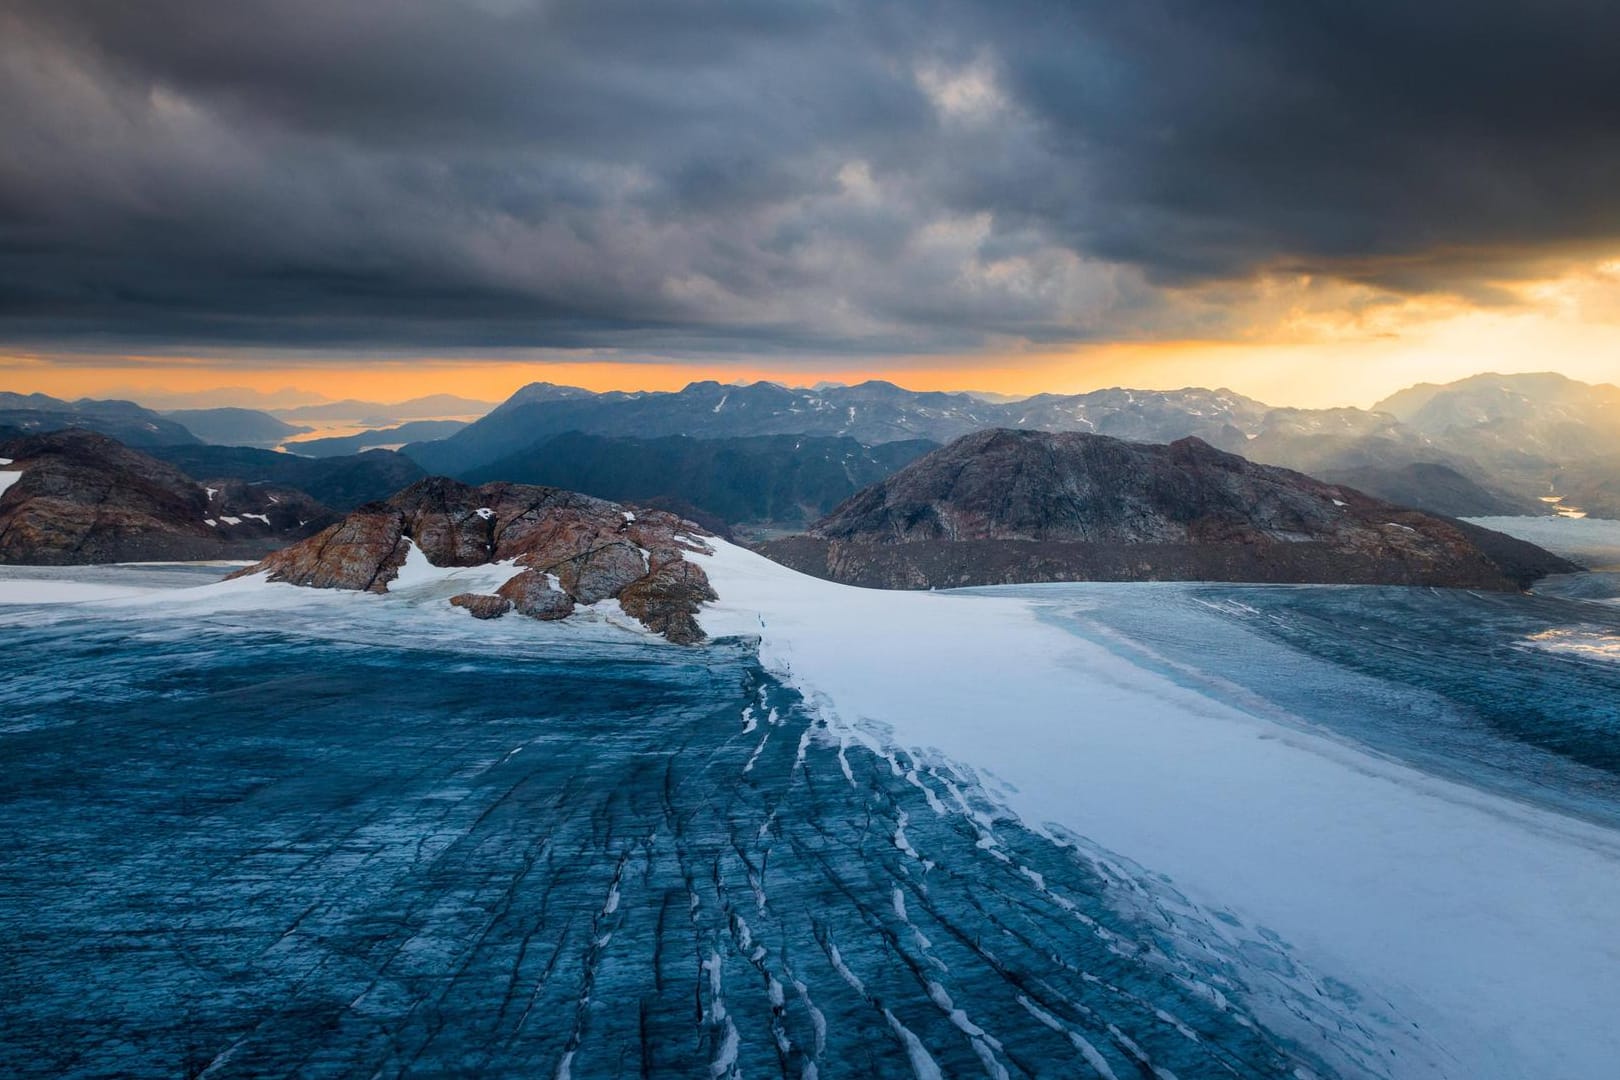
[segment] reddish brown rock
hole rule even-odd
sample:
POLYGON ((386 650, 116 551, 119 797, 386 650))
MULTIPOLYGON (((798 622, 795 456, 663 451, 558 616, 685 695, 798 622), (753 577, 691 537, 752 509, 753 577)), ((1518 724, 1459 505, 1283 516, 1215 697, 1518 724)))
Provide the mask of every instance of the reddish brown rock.
POLYGON ((583 604, 590 604, 619 595, 627 586, 648 574, 650 560, 641 549, 627 540, 616 539, 596 544, 577 554, 546 567, 560 579, 563 588, 583 604))
POLYGON ((530 617, 547 621, 563 619, 574 612, 575 598, 552 583, 556 578, 544 571, 528 570, 508 580, 498 591, 498 595, 505 599, 519 612, 530 617))
POLYGON ((714 597, 703 571, 684 559, 686 553, 704 550, 701 527, 664 511, 630 511, 616 504, 553 488, 498 483, 474 487, 435 477, 411 486, 383 503, 369 504, 319 535, 276 554, 242 573, 269 572, 272 580, 317 587, 386 591, 413 542, 434 566, 464 566, 511 561, 526 569, 497 589, 496 598, 521 614, 546 621, 567 618, 577 607, 617 598, 628 612, 673 641, 689 643, 703 638, 694 617, 702 601, 714 597))
POLYGON ((703 640, 705 635, 695 618, 704 602, 718 599, 702 567, 683 560, 669 562, 629 585, 620 593, 619 600, 624 610, 656 632, 679 644, 692 644, 703 640))
POLYGON ((408 552, 402 515, 390 508, 373 504, 358 511, 306 541, 274 554, 250 570, 273 569, 272 580, 310 587, 385 592, 387 583, 396 575, 408 552))
POLYGON ((453 596, 448 600, 451 605, 465 609, 475 618, 483 620, 498 618, 512 609, 513 605, 512 601, 503 596, 483 594, 465 593, 453 596))
POLYGON ((67 565, 126 561, 187 560, 253 557, 308 535, 334 520, 335 515, 303 493, 277 485, 253 485, 219 480, 200 482, 166 464, 104 436, 80 429, 0 440, 0 457, 13 460, 5 469, 22 475, 0 495, 0 563, 67 565))

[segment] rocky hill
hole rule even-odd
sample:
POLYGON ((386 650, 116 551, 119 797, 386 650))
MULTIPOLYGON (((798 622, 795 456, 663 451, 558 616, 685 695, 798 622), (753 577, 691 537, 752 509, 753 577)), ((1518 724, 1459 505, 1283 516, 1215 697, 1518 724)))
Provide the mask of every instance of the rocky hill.
POLYGON ((168 419, 178 423, 206 444, 273 448, 292 436, 311 431, 309 427, 287 423, 266 412, 255 409, 232 407, 167 410, 164 414, 168 419))
POLYGON ((76 428, 97 432, 118 440, 126 446, 144 447, 200 443, 198 437, 179 423, 129 401, 84 399, 69 402, 42 394, 21 394, 0 391, 0 424, 30 434, 42 434, 76 428))
POLYGON ((1284 469, 1258 465, 1191 437, 1166 445, 1131 443, 1104 436, 999 429, 960 438, 853 497, 816 525, 809 536, 765 544, 766 554, 806 572, 866 586, 919 588, 1052 580, 1227 580, 1438 585, 1503 590, 1519 588, 1543 574, 1576 569, 1557 557, 1503 536, 1492 554, 1459 523, 1397 506, 1284 469))
POLYGON ((459 594, 448 601, 480 618, 498 617, 512 611, 545 621, 566 618, 579 606, 616 599, 624 611, 673 642, 692 643, 704 638, 695 617, 703 601, 715 598, 704 571, 682 555, 703 549, 701 528, 668 512, 626 509, 620 505, 554 488, 500 483, 472 487, 444 478, 429 478, 384 501, 366 505, 314 537, 271 556, 241 574, 269 573, 270 579, 302 586, 386 592, 416 548, 435 567, 462 567, 513 561, 514 573, 494 594, 459 594))
POLYGON ((148 453, 196 477, 234 477, 253 484, 273 484, 296 488, 320 502, 339 511, 347 511, 369 502, 386 498, 426 475, 418 465, 402 455, 386 450, 372 450, 344 457, 310 458, 258 448, 215 446, 175 446, 150 448, 148 453))
POLYGON ((137 561, 251 558, 302 538, 330 523, 335 514, 300 491, 279 485, 257 485, 236 481, 200 482, 169 465, 99 434, 75 429, 0 441, 0 456, 11 479, 0 493, 0 563, 60 565, 137 561))
POLYGON ((815 389, 791 388, 764 381, 746 385, 729 385, 711 381, 692 383, 679 392, 603 393, 539 384, 523 388, 493 412, 447 440, 409 445, 404 451, 431 471, 463 476, 568 431, 619 437, 652 438, 682 435, 697 438, 803 435, 850 438, 867 445, 920 438, 939 441, 997 423, 1005 408, 964 394, 910 391, 876 379, 856 386, 815 389))

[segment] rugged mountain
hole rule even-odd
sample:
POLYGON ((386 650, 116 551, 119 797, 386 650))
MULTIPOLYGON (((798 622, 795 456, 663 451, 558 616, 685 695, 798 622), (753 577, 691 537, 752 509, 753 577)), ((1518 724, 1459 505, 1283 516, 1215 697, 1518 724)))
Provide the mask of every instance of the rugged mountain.
POLYGON ((1474 463, 1498 485, 1525 497, 1567 495, 1567 503, 1601 516, 1620 503, 1620 473, 1602 470, 1602 460, 1620 460, 1620 386, 1588 384, 1547 372, 1514 376, 1484 374, 1444 385, 1420 384, 1378 403, 1421 439, 1474 463))
POLYGON ((704 550, 699 526, 662 511, 628 510, 620 505, 554 488, 500 483, 471 487, 441 477, 417 482, 386 501, 366 505, 313 538, 271 556, 242 574, 269 573, 271 580, 305 586, 386 592, 416 548, 435 567, 459 567, 513 561, 515 574, 492 594, 458 594, 447 601, 479 618, 494 618, 512 610, 544 621, 565 618, 578 607, 616 599, 624 611, 678 644, 703 640, 695 617, 703 601, 715 598, 703 569, 683 557, 684 553, 704 550))
POLYGON ((469 422, 456 420, 417 420, 391 427, 376 428, 350 435, 298 440, 286 443, 286 448, 289 452, 308 457, 336 457, 356 454, 378 448, 396 448, 412 442, 444 439, 467 427, 469 422))
MULTIPOLYGON (((885 382, 805 389, 760 382, 742 387, 702 381, 672 393, 604 393, 540 382, 524 388, 493 412, 447 440, 409 444, 404 451, 431 471, 455 475, 488 475, 488 467, 566 432, 646 439, 681 435, 709 439, 788 434, 851 438, 865 445, 916 439, 943 441, 990 427, 1086 432, 1160 444, 1191 436, 1246 457, 1330 478, 1382 478, 1409 503, 1437 511, 1474 504, 1476 494, 1463 501, 1450 474, 1419 467, 1441 465, 1485 491, 1484 503, 1537 513, 1537 498, 1555 490, 1563 468, 1620 452, 1619 389, 1591 386, 1558 376, 1482 376, 1446 386, 1419 386, 1380 403, 1375 410, 1275 408, 1228 390, 1147 391, 1116 388, 1075 395, 1042 395, 1019 401, 993 400, 981 395, 909 391, 885 382), (1440 485, 1431 492, 1422 486, 1428 478, 1440 485)), ((1620 501, 1619 480, 1611 487, 1599 483, 1595 504, 1620 501)))
POLYGON ((1403 390, 1377 404, 1374 408, 1391 414, 1412 430, 1424 436, 1456 442, 1460 448, 1472 445, 1563 459, 1590 453, 1620 453, 1620 386, 1606 384, 1592 385, 1549 372, 1508 375, 1485 373, 1442 385, 1422 384, 1403 390))
MULTIPOLYGON (((1362 417, 1381 418, 1335 430, 1299 431, 1286 426, 1270 427, 1237 451, 1254 462, 1290 468, 1335 484, 1348 485, 1387 501, 1443 515, 1512 514, 1540 515, 1548 512, 1535 498, 1500 486, 1485 468, 1465 456, 1448 452, 1405 428, 1386 414, 1361 413, 1362 417)), ((1360 410, 1334 410, 1354 413, 1360 410)))
POLYGON ((1270 433, 1274 442, 1313 435, 1363 433, 1388 429, 1394 419, 1357 410, 1278 410, 1232 391, 1193 388, 1171 391, 1110 389, 1075 395, 1046 394, 1019 401, 990 401, 976 395, 909 391, 886 382, 874 381, 857 385, 792 389, 765 382, 736 387, 712 382, 695 383, 676 393, 597 393, 537 383, 518 391, 507 403, 456 436, 438 443, 408 446, 405 452, 431 469, 467 475, 567 430, 599 435, 647 438, 677 435, 708 439, 784 434, 850 438, 865 445, 918 440, 943 441, 990 427, 1084 431, 1140 441, 1165 442, 1190 435, 1234 451, 1270 433))
POLYGON ((200 483, 167 464, 93 432, 70 430, 0 441, 0 458, 11 459, 4 469, 16 475, 0 494, 0 562, 51 565, 138 561, 252 557, 307 536, 329 523, 335 515, 300 491, 285 487, 234 482, 200 483))
POLYGON ((739 437, 785 434, 851 438, 864 445, 920 439, 940 441, 998 422, 1002 407, 962 394, 911 392, 885 382, 873 381, 850 387, 830 387, 820 390, 792 389, 763 381, 743 386, 700 381, 674 393, 610 393, 581 397, 552 386, 526 387, 493 412, 447 440, 409 445, 404 451, 431 471, 465 475, 570 430, 595 435, 643 438, 683 435, 700 438, 739 437))
POLYGON ((82 399, 70 402, 39 394, 23 395, 0 391, 0 424, 32 434, 40 434, 74 428, 98 432, 129 446, 140 447, 199 443, 198 437, 179 423, 129 401, 82 399))
POLYGON ((938 446, 926 441, 889 442, 870 448, 848 438, 790 435, 705 439, 678 436, 650 439, 615 438, 569 432, 470 472, 462 478, 473 482, 506 481, 552 485, 619 501, 631 501, 729 525, 756 524, 798 528, 819 517, 861 489, 938 446))
MULTIPOLYGON (((539 446, 567 431, 606 437, 723 439, 785 434, 854 439, 865 445, 924 439, 938 442, 990 427, 1089 432, 1144 442, 1166 443, 1189 435, 1250 458, 1318 474, 1405 470, 1417 465, 1446 465, 1491 493, 1484 505, 1517 505, 1536 513, 1540 504, 1494 489, 1488 470, 1406 428, 1391 414, 1351 408, 1311 410, 1273 407, 1223 388, 1149 391, 1116 388, 1075 395, 1046 394, 1019 401, 998 401, 971 394, 916 393, 883 382, 793 390, 769 383, 737 386, 697 382, 676 393, 602 394, 542 382, 523 388, 493 413, 447 440, 406 446, 405 452, 432 470, 469 478, 494 478, 520 461, 540 456, 539 446)), ((1409 502, 1437 510, 1459 505, 1455 492, 1442 486, 1431 500, 1413 485, 1420 473, 1399 478, 1409 502)))
POLYGON ((1115 388, 1076 395, 1041 395, 1007 405, 998 426, 1054 431, 1083 431, 1136 441, 1163 442, 1192 435, 1225 449, 1238 449, 1264 429, 1271 407, 1226 389, 1189 388, 1173 391, 1146 391, 1115 388))
POLYGON ((1432 462, 1414 462, 1397 466, 1331 466, 1317 475, 1329 483, 1346 485, 1388 502, 1450 517, 1533 515, 1545 513, 1544 507, 1533 500, 1490 489, 1464 475, 1453 466, 1432 462))
POLYGON ((339 511, 348 511, 364 503, 384 498, 426 475, 420 467, 402 455, 381 449, 346 457, 315 459, 256 448, 212 446, 178 446, 151 448, 148 453, 195 476, 236 478, 253 484, 277 484, 297 488, 322 503, 339 511))
POLYGON ((164 415, 183 426, 200 440, 209 444, 235 446, 275 447, 291 436, 307 432, 312 428, 287 423, 265 412, 246 408, 223 407, 217 408, 169 410, 164 415))
MULTIPOLYGON (((1620 386, 1588 384, 1550 373, 1510 375, 1485 374, 1442 385, 1422 384, 1392 396, 1376 406, 1398 418, 1406 428, 1455 454, 1466 456, 1526 494, 1544 494, 1554 485, 1561 468, 1595 459, 1620 456, 1620 386)), ((1620 497, 1620 479, 1606 491, 1620 497)))
POLYGON ((811 536, 770 542, 765 553, 807 572, 862 585, 914 588, 1071 579, 1177 579, 1410 584, 1510 590, 1572 565, 1527 545, 1504 543, 1522 556, 1510 566, 1487 553, 1455 522, 1393 505, 1292 471, 1255 464, 1192 437, 1157 446, 1085 434, 1002 430, 972 434, 924 457, 852 498, 814 526, 811 536))
POLYGON ((352 399, 269 410, 276 416, 285 421, 353 421, 373 417, 381 422, 377 426, 387 426, 408 420, 482 415, 495 407, 495 403, 446 394, 435 394, 393 403, 379 403, 352 399))

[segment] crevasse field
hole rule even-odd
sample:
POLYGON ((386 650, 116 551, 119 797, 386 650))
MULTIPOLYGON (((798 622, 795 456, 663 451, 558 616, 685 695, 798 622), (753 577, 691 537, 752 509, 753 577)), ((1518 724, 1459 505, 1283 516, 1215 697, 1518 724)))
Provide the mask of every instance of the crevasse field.
MULTIPOLYGON (((664 645, 606 607, 570 623, 476 622, 441 601, 502 571, 413 572, 386 598, 243 582, 211 585, 220 568, 8 569, 0 581, 0 933, 0 1071, 16 1076, 618 1076, 1589 1077, 1609 1074, 1620 1049, 1620 616, 1614 576, 1551 579, 1529 597, 1372 588, 1073 584, 940 593, 877 593, 816 582, 719 543, 707 566, 723 599, 703 616, 714 642, 696 650, 664 645)), ((1573 521, 1587 559, 1608 540, 1573 521)))

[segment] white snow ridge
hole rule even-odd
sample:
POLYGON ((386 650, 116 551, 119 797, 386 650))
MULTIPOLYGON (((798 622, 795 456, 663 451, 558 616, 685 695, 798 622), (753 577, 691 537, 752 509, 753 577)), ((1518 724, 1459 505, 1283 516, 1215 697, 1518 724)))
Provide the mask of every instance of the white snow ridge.
POLYGON ((844 737, 965 763, 1004 782, 1006 804, 1036 830, 1049 822, 1168 878, 1188 898, 1275 933, 1309 969, 1342 982, 1368 1002, 1389 1002, 1402 1024, 1371 1007, 1357 1016, 1395 1046, 1418 1046, 1398 1074, 1485 1079, 1612 1076, 1620 1055, 1620 837, 1610 830, 1425 774, 1341 742, 1249 714, 1138 666, 1040 617, 1033 600, 984 594, 863 590, 812 579, 724 541, 712 540, 713 556, 696 555, 721 598, 700 617, 710 636, 759 636, 762 663, 801 692, 844 737))

